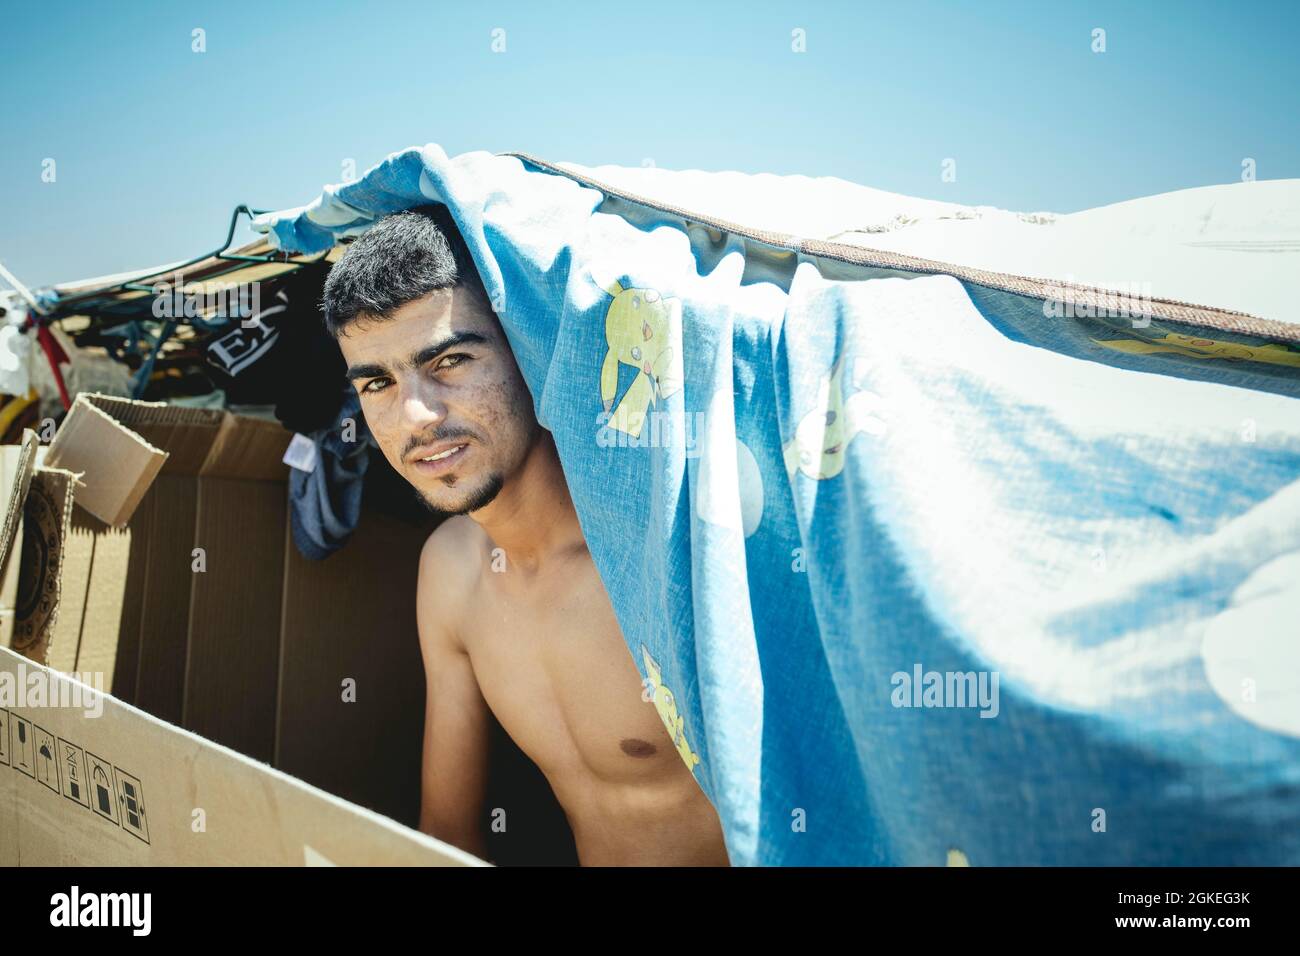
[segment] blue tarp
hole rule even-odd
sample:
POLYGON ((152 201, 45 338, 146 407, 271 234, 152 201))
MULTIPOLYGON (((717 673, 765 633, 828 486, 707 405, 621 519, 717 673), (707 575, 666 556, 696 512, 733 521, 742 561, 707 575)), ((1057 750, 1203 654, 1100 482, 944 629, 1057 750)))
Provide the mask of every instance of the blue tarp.
POLYGON ((1300 408, 1289 346, 1266 361, 1212 354, 1177 363, 1169 355, 1101 346, 1087 322, 1044 325, 1039 302, 939 275, 858 269, 685 221, 678 214, 614 197, 516 157, 474 152, 452 158, 435 145, 395 153, 356 182, 328 189, 314 204, 262 218, 283 250, 318 252, 387 213, 433 201, 447 204, 463 232, 531 391, 539 421, 552 432, 583 529, 631 652, 685 761, 719 811, 733 864, 1300 864, 1300 408))

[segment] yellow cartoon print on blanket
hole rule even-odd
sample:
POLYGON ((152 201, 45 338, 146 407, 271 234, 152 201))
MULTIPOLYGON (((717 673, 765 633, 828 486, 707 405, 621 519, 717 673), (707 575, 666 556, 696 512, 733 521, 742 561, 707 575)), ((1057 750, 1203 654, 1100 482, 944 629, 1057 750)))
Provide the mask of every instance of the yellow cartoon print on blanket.
POLYGON ((639 437, 650 405, 680 390, 683 382, 682 359, 679 349, 681 338, 681 302, 675 298, 663 298, 657 290, 646 288, 626 288, 617 280, 601 285, 613 299, 606 312, 605 331, 608 348, 603 360, 600 378, 600 393, 605 412, 613 412, 606 425, 634 437, 639 437), (638 371, 618 405, 613 407, 618 384, 619 368, 623 363, 638 371))
POLYGON ((793 439, 784 445, 784 459, 787 472, 792 479, 797 469, 810 479, 822 480, 836 477, 843 470, 847 446, 859 432, 879 436, 885 432, 885 423, 873 413, 879 409, 881 399, 876 393, 864 389, 856 391, 846 399, 844 393, 845 354, 841 353, 828 376, 822 378, 814 407, 799 421, 793 439))
POLYGON ((1155 340, 1122 339, 1111 340, 1093 339, 1095 343, 1104 347, 1132 354, 1172 353, 1194 358, 1239 360, 1289 366, 1300 367, 1300 351, 1275 343, 1253 346, 1171 333, 1155 340))
POLYGON ((678 712, 673 694, 662 682, 660 665, 653 659, 646 647, 642 644, 641 649, 649 683, 653 686, 653 703, 673 742, 688 769, 693 773, 695 766, 701 762, 699 756, 692 751, 684 730, 684 718, 678 712))

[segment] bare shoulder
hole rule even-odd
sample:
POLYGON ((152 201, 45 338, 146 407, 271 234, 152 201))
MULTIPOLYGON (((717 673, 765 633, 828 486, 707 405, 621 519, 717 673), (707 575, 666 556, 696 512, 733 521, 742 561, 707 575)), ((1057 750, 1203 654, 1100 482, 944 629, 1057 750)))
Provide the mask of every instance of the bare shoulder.
POLYGON ((422 641, 432 640, 435 631, 454 638, 454 626, 466 595, 474 583, 476 570, 482 564, 478 557, 483 546, 483 533, 472 519, 462 515, 455 515, 447 518, 431 533, 422 548, 419 564, 417 601, 422 641))
POLYGON ((421 558, 422 565, 429 561, 440 562, 448 558, 458 558, 463 559, 470 550, 481 546, 482 531, 472 519, 464 515, 452 515, 443 520, 430 534, 423 547, 421 558))

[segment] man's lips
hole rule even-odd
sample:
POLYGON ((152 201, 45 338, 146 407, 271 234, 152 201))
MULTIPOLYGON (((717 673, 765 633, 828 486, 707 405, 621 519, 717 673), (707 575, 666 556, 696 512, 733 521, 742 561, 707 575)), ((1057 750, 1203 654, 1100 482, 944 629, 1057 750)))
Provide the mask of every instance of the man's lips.
POLYGON ((468 449, 468 440, 462 439, 443 443, 419 449, 408 458, 408 465, 425 475, 437 474, 449 470, 462 460, 468 449))

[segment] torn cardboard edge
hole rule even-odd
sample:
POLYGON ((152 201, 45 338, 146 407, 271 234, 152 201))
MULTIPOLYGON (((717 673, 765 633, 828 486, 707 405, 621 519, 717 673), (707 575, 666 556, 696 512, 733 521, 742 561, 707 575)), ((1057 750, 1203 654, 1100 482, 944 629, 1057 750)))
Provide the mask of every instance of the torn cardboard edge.
POLYGON ((282 458, 290 434, 276 421, 240 415, 224 409, 187 407, 160 402, 146 402, 95 393, 83 393, 85 403, 105 413, 120 426, 152 447, 165 449, 168 456, 162 467, 163 474, 183 474, 202 477, 278 481, 287 480, 288 472, 282 458))
POLYGON ((72 472, 77 476, 76 503, 109 526, 123 529, 160 472, 196 475, 201 477, 280 481, 288 476, 282 455, 289 436, 278 422, 240 416, 223 409, 196 408, 80 392, 49 446, 44 467, 72 472))
POLYGON ((31 429, 24 429, 14 485, 11 495, 6 507, 3 526, 0 530, 0 570, 5 567, 9 559, 10 551, 17 536, 17 529, 21 520, 23 507, 35 467, 36 450, 40 442, 36 435, 31 429))
POLYGON ((0 798, 11 813, 0 813, 0 865, 77 865, 109 861, 153 865, 320 865, 444 865, 491 866, 486 861, 194 733, 171 724, 61 672, 0 647, 0 672, 11 691, 0 697, 0 722, 8 744, 17 737, 10 725, 21 721, 33 728, 28 747, 37 732, 57 742, 58 759, 42 775, 14 765, 22 755, 13 747, 0 748, 0 798), (111 768, 114 790, 96 806, 74 794, 61 757, 66 747, 111 768), (75 707, 21 707, 6 697, 20 684, 29 688, 35 675, 47 685, 46 700, 83 700, 96 693, 103 711, 94 719, 75 707), (193 808, 177 803, 200 801, 207 829, 195 832, 193 808), (132 827, 127 812, 132 808, 141 819, 132 827), (123 794, 134 794, 139 802, 133 809, 123 794), (161 803, 166 813, 149 812, 161 803))
MULTIPOLYGON (((45 467, 62 469, 77 474, 79 479, 75 495, 77 503, 108 525, 118 528, 124 527, 169 456, 137 434, 101 406, 114 407, 111 397, 80 392, 48 448, 45 467)), ((166 403, 144 403, 167 408, 166 403)))

